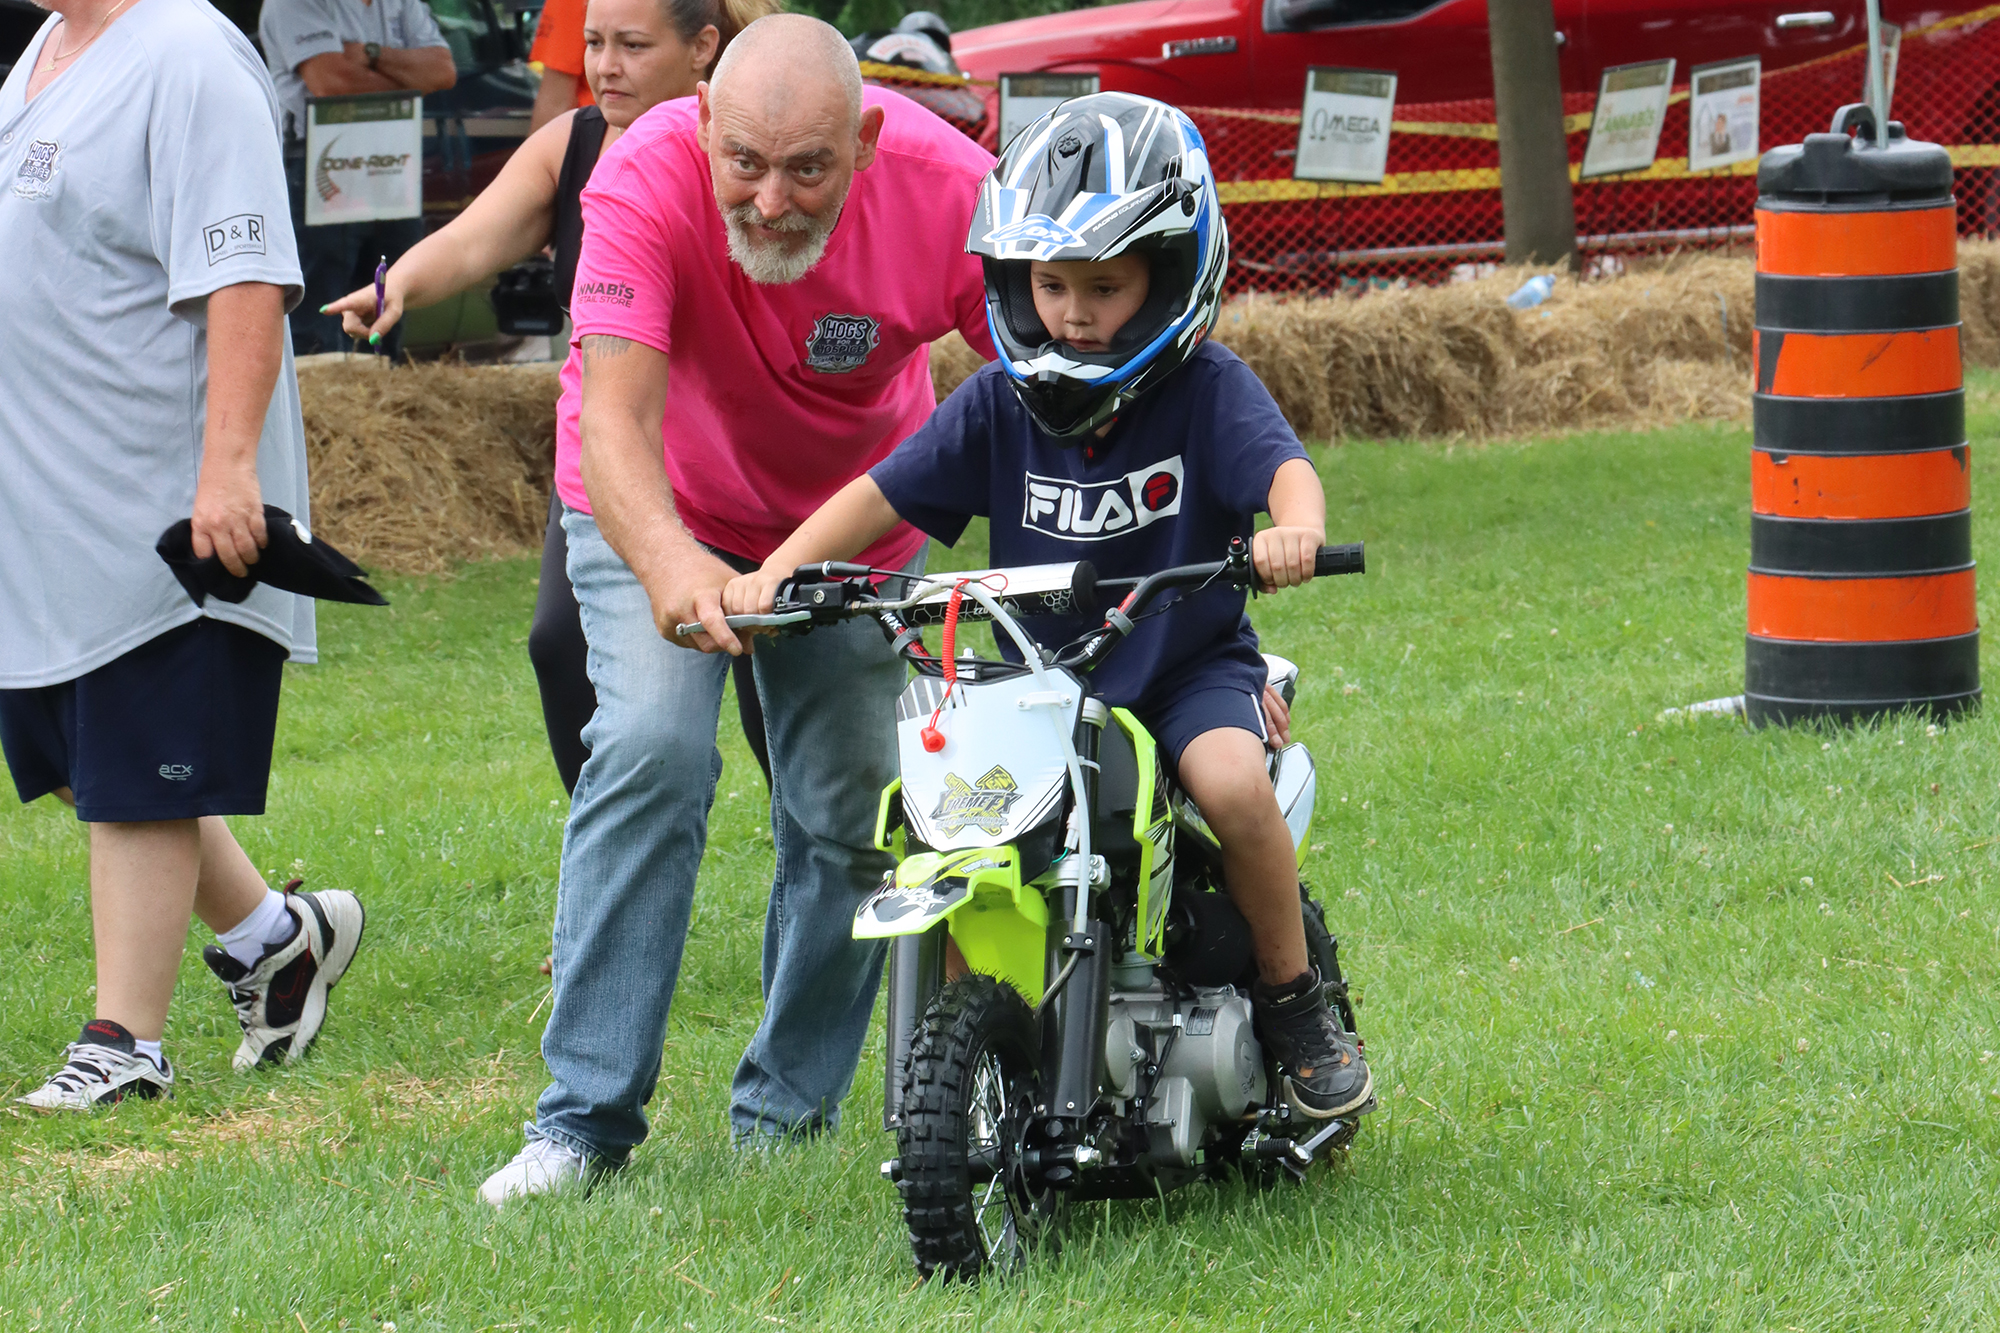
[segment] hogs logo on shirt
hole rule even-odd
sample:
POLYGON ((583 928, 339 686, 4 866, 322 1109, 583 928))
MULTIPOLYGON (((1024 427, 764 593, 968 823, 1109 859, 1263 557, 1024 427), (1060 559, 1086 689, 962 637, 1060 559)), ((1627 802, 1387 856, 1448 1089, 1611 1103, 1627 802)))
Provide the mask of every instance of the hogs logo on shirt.
POLYGON ((848 373, 862 366, 878 342, 880 325, 877 319, 864 315, 829 313, 818 318, 806 342, 807 365, 816 371, 833 374, 848 373))
POLYGON ((1026 473, 1023 526, 1063 540, 1096 541, 1118 536, 1180 513, 1183 479, 1182 458, 1177 455, 1106 482, 1084 483, 1026 473))

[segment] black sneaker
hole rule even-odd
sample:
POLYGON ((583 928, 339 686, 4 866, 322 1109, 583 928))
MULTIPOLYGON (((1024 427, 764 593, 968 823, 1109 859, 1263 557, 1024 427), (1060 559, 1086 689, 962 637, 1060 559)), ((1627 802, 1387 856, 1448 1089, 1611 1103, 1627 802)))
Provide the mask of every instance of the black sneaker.
POLYGON ((289 940, 267 946, 256 966, 247 968, 218 944, 205 947, 203 960, 228 989, 244 1035, 231 1063, 241 1073, 262 1064, 298 1060, 316 1038, 325 1018, 328 991, 339 981, 358 949, 366 916, 355 894, 339 889, 296 894, 296 879, 286 886, 286 904, 298 925, 289 940))
POLYGON ((129 1031, 114 1021, 99 1018, 85 1024, 78 1041, 65 1048, 66 1063, 38 1090, 16 1099, 20 1103, 43 1111, 82 1110, 115 1103, 129 1096, 152 1098, 171 1094, 173 1075, 170 1063, 158 1063, 137 1051, 135 1040, 129 1031))
POLYGON ((1287 1101, 1296 1112, 1311 1119, 1324 1119, 1365 1110, 1372 1098, 1372 1077, 1356 1040, 1344 1030, 1329 1008, 1317 971, 1309 971, 1287 984, 1272 988, 1259 980, 1254 989, 1254 1008, 1257 1030, 1283 1071, 1287 1101))

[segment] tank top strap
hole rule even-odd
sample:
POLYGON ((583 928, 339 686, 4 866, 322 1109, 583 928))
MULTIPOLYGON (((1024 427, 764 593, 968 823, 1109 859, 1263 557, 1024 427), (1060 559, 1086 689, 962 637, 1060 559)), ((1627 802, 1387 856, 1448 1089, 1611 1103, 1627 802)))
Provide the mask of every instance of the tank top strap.
POLYGON ((572 118, 571 133, 558 177, 553 232, 555 289, 559 303, 567 314, 577 269, 583 230, 580 196, 600 155, 607 126, 600 108, 592 106, 579 109, 572 118))

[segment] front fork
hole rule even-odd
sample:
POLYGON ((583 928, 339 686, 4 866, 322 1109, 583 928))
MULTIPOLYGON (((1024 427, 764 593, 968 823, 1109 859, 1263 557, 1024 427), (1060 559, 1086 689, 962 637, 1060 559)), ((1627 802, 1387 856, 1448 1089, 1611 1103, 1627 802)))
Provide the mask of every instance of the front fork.
POLYGON ((886 1027, 887 1033, 883 1123, 885 1131, 893 1132, 899 1127, 907 1062, 924 1012, 943 984, 946 925, 940 923, 922 934, 898 936, 891 940, 888 966, 886 1027))

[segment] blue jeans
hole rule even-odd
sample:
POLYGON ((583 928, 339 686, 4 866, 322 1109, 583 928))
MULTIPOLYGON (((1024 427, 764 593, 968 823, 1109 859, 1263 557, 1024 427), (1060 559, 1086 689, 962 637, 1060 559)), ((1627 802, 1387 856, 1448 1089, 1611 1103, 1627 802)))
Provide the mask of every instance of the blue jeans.
MULTIPOLYGON (((620 1164, 649 1131, 645 1111, 659 1077, 669 1007, 683 951, 721 758, 715 741, 728 658, 675 647, 658 636, 645 589, 586 514, 566 510, 562 518, 599 708, 582 736, 588 747, 565 832, 554 930, 553 1005, 541 1048, 552 1078, 529 1134, 620 1164)), ((879 793, 897 770, 893 708, 906 676, 874 622, 853 621, 796 638, 762 638, 752 661, 769 739, 775 867, 763 943, 764 1016, 734 1075, 730 1120, 735 1137, 808 1133, 837 1125, 871 1015, 884 955, 883 945, 851 938, 852 915, 892 862, 871 844, 879 793)))

